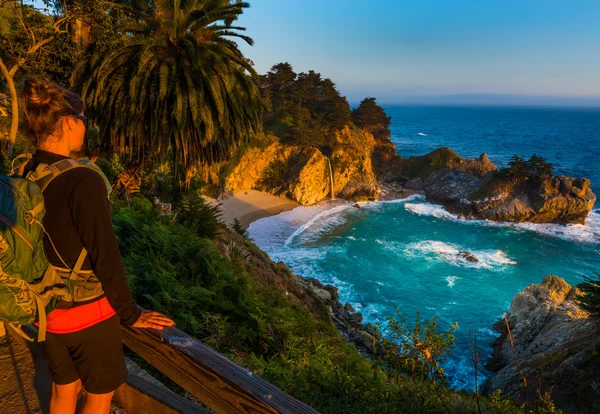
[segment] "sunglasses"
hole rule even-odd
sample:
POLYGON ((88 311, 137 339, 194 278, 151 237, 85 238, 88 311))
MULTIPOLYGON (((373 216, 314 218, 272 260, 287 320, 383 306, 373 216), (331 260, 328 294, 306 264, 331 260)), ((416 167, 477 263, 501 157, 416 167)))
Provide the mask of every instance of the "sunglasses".
POLYGON ((71 114, 71 116, 84 122, 85 127, 87 128, 87 125, 88 117, 87 117, 84 115, 75 114, 71 114))

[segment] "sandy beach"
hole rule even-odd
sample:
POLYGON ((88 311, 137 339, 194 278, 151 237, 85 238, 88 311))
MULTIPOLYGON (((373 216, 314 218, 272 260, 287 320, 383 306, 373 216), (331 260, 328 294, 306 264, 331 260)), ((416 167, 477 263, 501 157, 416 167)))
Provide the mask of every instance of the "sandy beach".
MULTIPOLYGON (((278 214, 282 212, 291 210, 301 205, 295 201, 285 197, 280 197, 264 192, 249 189, 239 191, 225 199, 217 199, 204 196, 205 199, 212 204, 221 204, 222 218, 227 224, 231 224, 236 217, 240 222, 243 228, 247 229, 252 222, 262 218, 278 214)), ((424 194, 420 191, 410 190, 405 190, 400 186, 386 185, 381 188, 380 200, 385 200, 402 199, 414 194, 424 194)))
POLYGON ((291 210, 301 205, 300 204, 288 198, 275 196, 264 192, 253 190, 242 190, 225 199, 219 200, 213 198, 205 197, 211 204, 221 204, 222 214, 223 219, 227 224, 231 224, 236 217, 245 229, 254 221, 264 217, 278 214, 285 211, 291 210))

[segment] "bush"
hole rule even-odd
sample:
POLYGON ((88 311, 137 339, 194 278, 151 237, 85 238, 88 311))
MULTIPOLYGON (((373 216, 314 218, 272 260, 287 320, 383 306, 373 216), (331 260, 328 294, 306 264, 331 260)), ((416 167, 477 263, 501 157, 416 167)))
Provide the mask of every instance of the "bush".
POLYGON ((597 274, 598 278, 597 279, 585 278, 585 282, 577 286, 583 291, 583 295, 578 297, 578 301, 581 307, 597 317, 600 317, 600 274, 597 274))
POLYGON ((225 225, 221 219, 221 214, 220 207, 207 203, 198 190, 191 190, 184 194, 181 199, 176 205, 177 214, 176 218, 178 223, 195 232, 198 236, 211 239, 215 238, 217 233, 225 225))

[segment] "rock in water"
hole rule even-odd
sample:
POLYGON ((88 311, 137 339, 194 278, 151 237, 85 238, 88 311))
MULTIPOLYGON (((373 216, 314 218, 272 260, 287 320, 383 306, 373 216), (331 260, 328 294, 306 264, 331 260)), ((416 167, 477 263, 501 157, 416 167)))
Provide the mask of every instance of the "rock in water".
POLYGON ((527 395, 531 402, 535 401, 538 384, 542 392, 551 391, 552 400, 560 407, 571 412, 600 412, 600 395, 595 389, 598 385, 600 369, 600 359, 598 355, 600 348, 600 318, 591 316, 579 306, 576 299, 580 292, 577 287, 572 287, 559 277, 550 275, 539 284, 529 286, 515 296, 510 307, 507 318, 514 341, 514 356, 511 346, 505 321, 501 319, 493 328, 501 334, 494 344, 493 356, 487 364, 487 368, 493 373, 484 385, 483 391, 488 394, 499 388, 503 395, 523 400, 524 396, 523 382, 516 368, 516 364, 527 376, 527 395))
POLYGON ((467 251, 459 251, 458 255, 457 256, 464 259, 469 262, 479 262, 479 259, 471 253, 467 251))
POLYGON ((465 217, 498 221, 570 224, 568 223, 584 224, 587 216, 596 201, 596 195, 591 191, 589 179, 560 176, 552 178, 521 177, 517 179, 508 175, 505 170, 499 171, 483 153, 478 160, 464 159, 448 148, 443 148, 421 157, 412 157, 403 161, 403 170, 407 177, 404 187, 424 191, 428 201, 444 205, 447 210, 465 217))

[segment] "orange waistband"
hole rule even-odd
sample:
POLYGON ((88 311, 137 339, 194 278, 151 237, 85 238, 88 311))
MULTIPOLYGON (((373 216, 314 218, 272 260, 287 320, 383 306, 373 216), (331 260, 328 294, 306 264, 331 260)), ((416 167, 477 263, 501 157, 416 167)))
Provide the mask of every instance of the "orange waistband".
MULTIPOLYGON (((109 303, 106 296, 96 301, 83 305, 66 309, 56 309, 49 313, 47 317, 47 331, 53 333, 58 333, 58 334, 75 332, 81 330, 112 317, 116 313, 109 303)), ((34 325, 38 326, 37 321, 34 325)))

